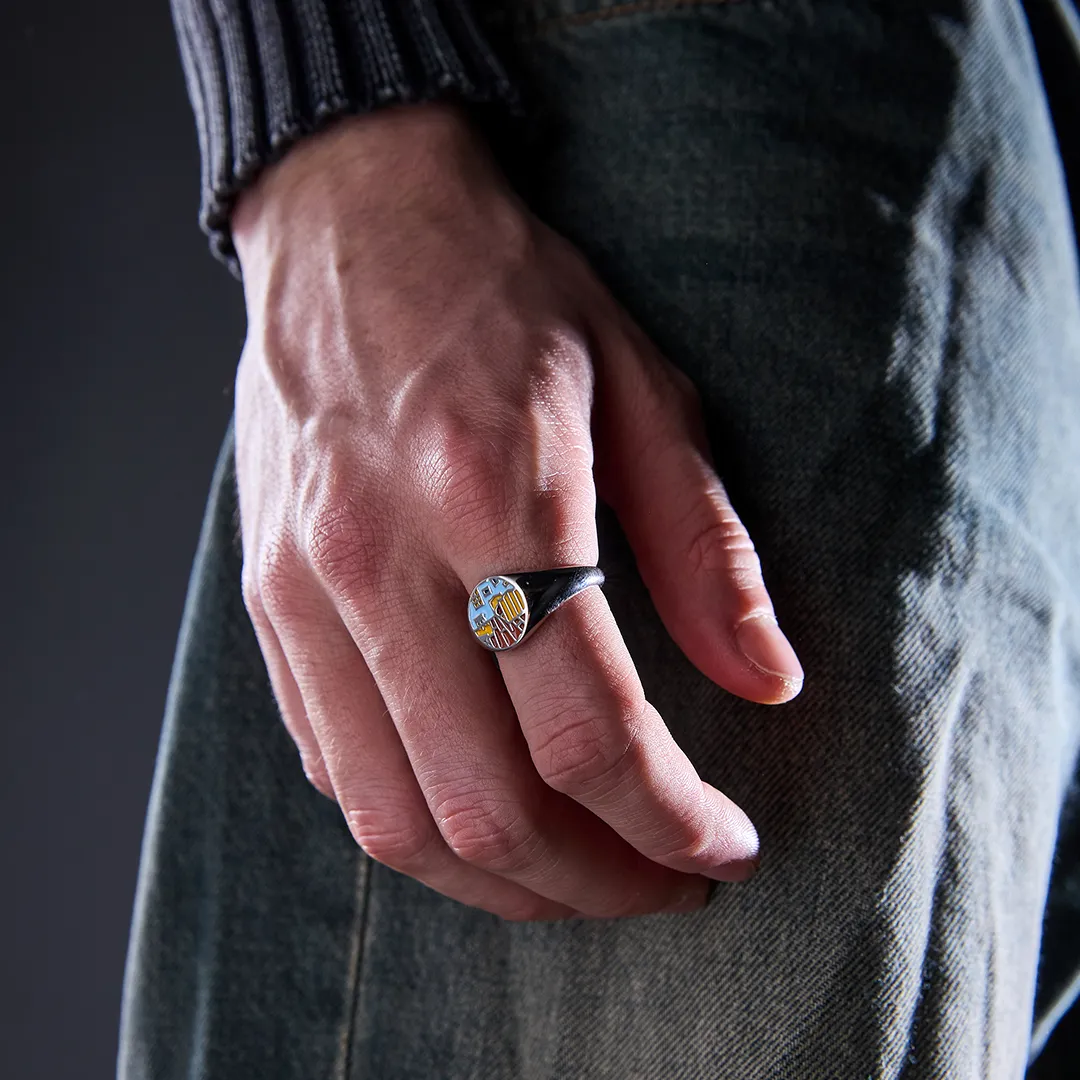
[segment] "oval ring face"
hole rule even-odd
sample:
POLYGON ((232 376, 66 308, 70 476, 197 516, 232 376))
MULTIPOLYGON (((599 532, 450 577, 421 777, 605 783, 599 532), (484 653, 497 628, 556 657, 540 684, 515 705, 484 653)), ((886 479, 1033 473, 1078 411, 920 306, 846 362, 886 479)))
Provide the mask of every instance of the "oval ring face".
POLYGON ((521 641, 525 633, 528 620, 528 606, 524 592, 513 580, 497 575, 482 580, 473 590, 468 603, 469 622, 476 639, 487 648, 493 651, 502 651, 513 647, 521 641))

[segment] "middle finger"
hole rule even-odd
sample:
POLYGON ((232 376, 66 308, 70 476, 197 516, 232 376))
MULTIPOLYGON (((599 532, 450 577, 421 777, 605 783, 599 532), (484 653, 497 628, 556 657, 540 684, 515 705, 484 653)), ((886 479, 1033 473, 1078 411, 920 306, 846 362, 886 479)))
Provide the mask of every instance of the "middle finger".
POLYGON ((474 644, 465 618, 466 596, 450 568, 434 566, 426 573, 413 573, 398 589, 391 603, 371 605, 362 610, 349 598, 339 598, 338 609, 374 676, 438 827, 452 850, 466 862, 523 884, 537 893, 589 915, 616 916, 701 906, 707 885, 701 878, 668 868, 642 855, 587 809, 546 785, 535 769, 514 708, 492 657, 474 644))
MULTIPOLYGON (((647 701, 635 667, 603 592, 591 586, 564 603, 518 648, 497 654, 502 677, 526 739, 534 767, 547 785, 588 808, 642 854, 664 866, 724 881, 744 880, 755 871, 759 844, 756 830, 744 812, 728 796, 701 780, 691 762, 675 741, 657 710, 647 701)), ((466 565, 464 581, 476 583, 499 568, 466 565)), ((529 569, 547 568, 551 563, 530 563, 529 569)))

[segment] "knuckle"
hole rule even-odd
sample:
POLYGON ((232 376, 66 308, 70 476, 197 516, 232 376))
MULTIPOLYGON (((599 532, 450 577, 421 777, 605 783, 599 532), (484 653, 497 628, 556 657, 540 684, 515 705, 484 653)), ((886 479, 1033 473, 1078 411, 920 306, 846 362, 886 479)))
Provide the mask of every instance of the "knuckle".
POLYGON ((593 449, 589 430, 585 378, 563 354, 572 354, 573 345, 558 343, 530 350, 533 365, 525 382, 491 386, 482 415, 473 402, 435 409, 425 420, 416 440, 425 448, 414 470, 420 504, 445 550, 452 553, 490 550, 505 534, 509 522, 520 530, 538 531, 544 539, 560 536, 569 522, 580 533, 585 526, 575 523, 594 518, 593 449))
POLYGON ((432 832, 412 815, 388 813, 385 809, 350 808, 346 813, 346 819, 351 833, 356 842, 369 857, 401 872, 408 873, 421 865, 432 841, 432 832))
POLYGON ((298 573, 298 559, 289 546, 279 541, 274 541, 266 544, 258 551, 250 563, 246 559, 242 572, 242 586, 248 610, 253 616, 264 615, 272 619, 290 606, 291 598, 295 592, 298 573))
POLYGON ((546 784, 555 790, 573 797, 603 797, 624 782, 626 776, 640 764, 640 748, 636 732, 640 722, 640 711, 627 711, 622 720, 610 713, 602 716, 590 711, 565 714, 554 731, 532 751, 533 761, 546 784))
POLYGON ((714 503, 715 512, 710 513, 708 521, 693 532, 687 550, 687 559, 693 573, 723 572, 734 577, 736 585, 741 588, 754 586, 760 583, 761 575, 760 561, 750 535, 726 500, 717 498, 714 503))
POLYGON ((494 529, 500 529, 511 507, 512 500, 507 481, 507 463, 517 456, 516 440, 498 425, 488 425, 481 434, 473 427, 445 432, 440 441, 439 461, 427 478, 427 500, 448 530, 470 536, 482 536, 494 529))
POLYGON ((696 384, 683 370, 671 363, 666 363, 665 369, 669 377, 669 392, 676 407, 684 417, 695 417, 701 410, 701 394, 696 384))
POLYGON ((532 341, 529 381, 533 399, 562 421, 573 424, 588 417, 596 386, 596 373, 587 336, 579 328, 557 321, 538 328, 532 341))
POLYGON ((495 873, 520 872, 532 863, 532 853, 538 839, 520 814, 504 803, 480 800, 474 796, 463 800, 452 798, 445 800, 436 817, 440 831, 451 851, 466 863, 495 873))
POLYGON ((364 512, 352 498, 345 496, 330 501, 311 514, 306 530, 306 546, 311 565, 322 580, 336 590, 349 592, 366 591, 377 581, 380 567, 385 563, 386 532, 375 524, 383 516, 372 510, 364 512))

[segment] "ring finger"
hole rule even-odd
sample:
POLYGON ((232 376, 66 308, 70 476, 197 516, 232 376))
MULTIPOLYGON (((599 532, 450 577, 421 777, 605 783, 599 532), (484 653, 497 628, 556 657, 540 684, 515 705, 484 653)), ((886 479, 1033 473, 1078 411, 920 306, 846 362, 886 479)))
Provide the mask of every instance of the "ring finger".
MULTIPOLYGON (((562 919, 578 914, 571 908, 540 895, 521 885, 463 862, 448 847, 435 824, 377 686, 365 662, 327 597, 305 605, 302 616, 282 620, 278 634, 283 654, 297 686, 337 798, 353 836, 369 856, 420 881, 444 895, 510 920, 562 919)), ((312 581, 313 594, 320 587, 312 581)))
POLYGON ((464 624, 465 595, 460 582, 448 567, 410 576, 410 580, 427 586, 421 591, 403 584, 390 603, 375 606, 377 615, 362 614, 351 600, 339 601, 338 610, 363 653, 433 817, 449 847, 465 864, 491 873, 588 915, 616 916, 701 907, 707 884, 702 878, 664 867, 643 856, 588 810, 547 786, 535 770, 516 714, 496 665, 471 639, 464 624))

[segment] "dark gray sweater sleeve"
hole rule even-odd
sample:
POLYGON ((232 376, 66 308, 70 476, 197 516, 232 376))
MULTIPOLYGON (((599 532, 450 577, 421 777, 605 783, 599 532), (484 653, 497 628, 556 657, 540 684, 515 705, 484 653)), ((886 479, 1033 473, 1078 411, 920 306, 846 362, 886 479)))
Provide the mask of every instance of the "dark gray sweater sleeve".
POLYGON ((229 215, 236 196, 264 166, 282 155, 297 139, 335 117, 369 111, 384 105, 441 99, 491 107, 507 122, 527 116, 519 88, 511 81, 464 0, 170 0, 189 95, 196 119, 202 165, 200 221, 215 254, 239 274, 229 231, 229 215))

